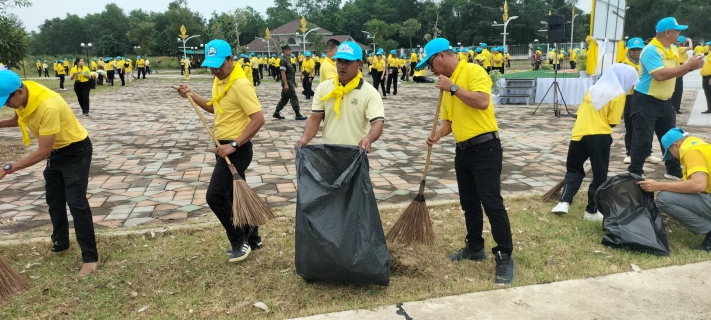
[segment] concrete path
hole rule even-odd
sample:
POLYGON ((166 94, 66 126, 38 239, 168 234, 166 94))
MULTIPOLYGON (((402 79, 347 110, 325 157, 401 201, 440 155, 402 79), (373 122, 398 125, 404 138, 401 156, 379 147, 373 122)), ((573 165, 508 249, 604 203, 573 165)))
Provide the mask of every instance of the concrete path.
POLYGON ((700 263, 612 275, 587 279, 567 281, 445 297, 382 307, 371 310, 356 310, 299 318, 303 320, 341 320, 350 319, 369 320, 472 319, 599 319, 711 319, 711 265, 710 261, 700 263))

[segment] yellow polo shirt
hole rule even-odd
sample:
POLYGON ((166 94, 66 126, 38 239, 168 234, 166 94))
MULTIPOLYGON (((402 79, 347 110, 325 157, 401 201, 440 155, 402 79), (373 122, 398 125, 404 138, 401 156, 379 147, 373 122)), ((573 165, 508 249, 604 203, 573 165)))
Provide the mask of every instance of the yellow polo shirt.
POLYGON ((635 90, 639 92, 653 97, 657 99, 665 101, 671 98, 675 88, 676 78, 673 78, 660 82, 653 78, 651 73, 664 68, 673 68, 678 66, 678 61, 677 56, 672 54, 678 52, 677 48, 672 44, 668 50, 669 56, 664 50, 652 45, 647 45, 643 50, 640 57, 640 61, 642 72, 639 83, 635 86, 635 90))
POLYGON ((96 62, 95 61, 91 61, 90 66, 92 71, 96 71, 98 66, 96 62))
POLYGON ((400 63, 398 58, 396 57, 392 57, 388 58, 388 67, 391 68, 398 68, 400 63))
POLYGON ((504 58, 502 54, 500 53, 498 53, 493 56, 493 60, 492 60, 494 68, 495 67, 501 67, 503 66, 504 58))
POLYGON ((576 61, 578 57, 578 53, 576 51, 572 51, 570 55, 570 60, 572 61, 576 61))
POLYGON ((457 97, 445 92, 443 95, 441 107, 441 120, 452 122, 452 131, 456 142, 461 142, 482 134, 492 132, 498 131, 498 126, 495 119, 493 103, 491 96, 491 89, 492 83, 490 78, 486 71, 480 66, 463 61, 461 61, 453 73, 451 79, 459 87, 468 91, 481 92, 489 95, 489 106, 484 110, 473 108, 467 105, 457 97))
POLYGON ((705 61, 704 65, 700 71, 701 75, 704 76, 711 76, 711 55, 707 55, 705 59, 705 61))
POLYGON ((80 73, 75 79, 76 82, 81 82, 81 83, 89 81, 91 74, 90 76, 91 71, 85 65, 81 70, 76 66, 75 66, 70 70, 69 74, 70 78, 75 72, 80 72, 80 73))
POLYGON ((250 64, 246 64, 243 66, 243 70, 249 82, 253 85, 254 85, 254 79, 251 66, 250 64))
POLYGON ((56 67, 56 71, 58 75, 66 75, 66 72, 62 64, 58 63, 57 63, 56 67))
POLYGON ((371 84, 361 79, 358 87, 342 97, 340 108, 340 115, 337 119, 334 109, 335 103, 335 99, 329 99, 321 102, 321 98, 329 94, 334 88, 334 79, 330 79, 320 84, 317 88, 313 99, 312 112, 324 114, 324 122, 322 135, 324 144, 357 145, 368 133, 373 122, 381 120, 384 121, 384 106, 379 93, 371 84))
MULTIPOLYGON (((711 171, 711 146, 700 139, 695 137, 689 136, 681 145, 679 149, 680 160, 682 167, 683 180, 688 180, 692 174, 699 172, 705 173, 708 176, 711 171)), ((707 179, 706 193, 711 193, 711 179, 707 179)))
POLYGON ((678 53, 678 60, 679 64, 683 64, 688 60, 687 47, 685 46, 681 47, 677 47, 678 53))
MULTIPOLYGON (((38 141, 40 136, 55 136, 53 150, 61 149, 72 143, 81 141, 87 138, 88 134, 86 130, 77 119, 71 109, 63 98, 46 87, 33 81, 24 81, 23 83, 28 89, 28 105, 39 103, 37 109, 27 117, 25 122, 29 131, 38 141), (46 98, 47 95, 52 97, 46 98)), ((18 114, 19 110, 15 110, 18 114)))
POLYGON ((486 49, 483 49, 481 54, 483 55, 485 59, 483 62, 485 68, 490 67, 491 65, 491 59, 492 55, 490 51, 486 49))
POLYGON ((250 60, 250 67, 254 70, 258 69, 260 64, 260 62, 258 58, 254 57, 253 56, 250 60))
POLYGON ((65 60, 63 64, 64 67, 66 68, 70 67, 68 66, 70 65, 68 60, 65 60))
POLYGON ((376 71, 383 72, 385 69, 385 59, 381 57, 380 59, 377 58, 373 59, 372 66, 372 68, 378 70, 376 71))
POLYGON ((335 62, 328 57, 324 57, 321 64, 320 69, 320 82, 322 83, 326 81, 326 80, 333 79, 337 74, 337 70, 335 64, 335 62))
POLYGON ((112 60, 106 63, 106 70, 109 71, 113 71, 115 67, 115 62, 112 60))
POLYGON ((36 67, 37 69, 41 69, 41 62, 37 61, 36 63, 36 67))
POLYGON ((425 70, 423 69, 419 70, 415 70, 414 75, 412 76, 417 77, 424 77, 425 75, 425 70))
MULTIPOLYGON (((242 134, 251 120, 249 116, 262 110, 253 85, 244 74, 244 71, 236 65, 232 73, 241 73, 242 77, 234 81, 234 82, 227 92, 219 102, 219 104, 224 113, 215 110, 214 117, 214 132, 218 140, 234 140, 242 134)), ((217 92, 221 92, 227 84, 229 77, 218 82, 217 92)))
POLYGON ((145 60, 141 58, 142 59, 137 59, 136 62, 136 67, 139 68, 144 68, 145 66, 145 60))
POLYGON ((416 53, 412 53, 410 57, 410 63, 414 63, 418 62, 418 57, 416 53))
POLYGON ((302 72, 310 73, 315 67, 315 61, 312 59, 307 59, 302 62, 302 72))
POLYGON ((580 141, 583 136, 596 135, 613 134, 612 126, 620 123, 625 104, 626 94, 623 94, 613 99, 600 110, 595 110, 588 92, 585 96, 581 104, 576 113, 577 115, 576 121, 572 131, 571 141, 580 141))

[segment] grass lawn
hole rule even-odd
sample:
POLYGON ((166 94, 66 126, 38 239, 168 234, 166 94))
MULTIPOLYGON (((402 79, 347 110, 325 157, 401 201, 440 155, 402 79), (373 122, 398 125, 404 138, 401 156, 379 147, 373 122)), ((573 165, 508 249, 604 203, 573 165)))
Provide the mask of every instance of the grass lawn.
MULTIPOLYGON (((225 251, 229 242, 219 226, 176 230, 151 235, 149 230, 126 236, 99 235, 98 240, 102 266, 95 276, 80 279, 76 275, 81 263, 78 247, 75 243, 69 253, 61 256, 50 256, 47 243, 31 243, 3 246, 2 255, 17 270, 30 280, 34 288, 23 295, 0 303, 0 318, 73 318, 77 319, 166 318, 223 318, 256 319, 295 317, 358 308, 367 308, 396 303, 500 288, 493 284, 494 260, 491 256, 484 262, 450 262, 445 255, 462 247, 465 228, 459 205, 446 205, 430 209, 438 239, 433 247, 406 247, 391 245, 392 267, 390 287, 346 284, 307 284, 294 273, 294 219, 283 215, 261 230, 265 248, 254 252, 244 262, 231 264, 225 251), (251 306, 257 302, 264 302, 271 311, 266 312, 251 306)), ((611 249, 600 245, 602 234, 600 223, 583 221, 581 196, 569 215, 559 217, 548 213, 553 203, 544 203, 532 198, 510 198, 505 201, 511 217, 517 267, 515 286, 544 283, 631 271, 630 263, 645 269, 710 260, 711 254, 686 249, 702 241, 701 236, 691 235, 675 223, 667 222, 672 255, 665 258, 611 249)), ((387 231, 401 211, 387 210, 380 213, 387 231)), ((489 226, 485 221, 487 248, 493 247, 489 226)))

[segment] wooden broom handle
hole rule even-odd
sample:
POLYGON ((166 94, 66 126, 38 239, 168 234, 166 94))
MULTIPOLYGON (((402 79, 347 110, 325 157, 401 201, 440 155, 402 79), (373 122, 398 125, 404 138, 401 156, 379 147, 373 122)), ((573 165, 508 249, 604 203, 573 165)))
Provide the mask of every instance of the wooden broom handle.
MULTIPOLYGON (((433 126, 432 130, 431 135, 435 134, 437 130, 439 119, 440 110, 442 101, 443 93, 444 91, 440 90, 438 102, 433 122, 433 126)), ((431 158, 432 146, 428 145, 428 151, 425 165, 422 180, 426 180, 427 175, 429 167, 430 160, 431 158)))
MULTIPOLYGON (((210 135, 214 141, 217 147, 218 145, 219 147, 220 143, 207 123, 201 111, 201 110, 195 102, 192 97, 192 94, 188 94, 187 97, 195 111, 198 115, 201 121, 210 135)), ((224 157, 224 158, 231 170, 232 166, 231 162, 228 157, 224 157)))

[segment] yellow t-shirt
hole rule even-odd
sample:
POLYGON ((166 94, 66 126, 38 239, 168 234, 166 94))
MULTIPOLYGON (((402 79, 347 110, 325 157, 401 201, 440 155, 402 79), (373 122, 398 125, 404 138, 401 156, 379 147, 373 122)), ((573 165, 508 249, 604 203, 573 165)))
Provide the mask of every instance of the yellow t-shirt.
POLYGON ((312 59, 307 59, 302 62, 302 72, 310 73, 315 67, 315 61, 312 59))
POLYGON ((588 92, 585 96, 581 104, 576 113, 577 118, 572 131, 571 141, 580 141, 583 136, 613 134, 612 126, 619 124, 624 109, 626 94, 623 94, 613 99, 599 110, 595 110, 588 92))
POLYGON ((290 60, 292 64, 296 64, 297 62, 297 61, 296 57, 291 57, 290 60))
POLYGON ((415 71, 413 76, 416 77, 424 77, 425 75, 425 70, 423 69, 419 70, 417 70, 415 71))
POLYGON ((711 55, 707 55, 705 59, 705 61, 704 65, 700 71, 701 75, 704 76, 711 76, 711 55))
POLYGON ((396 57, 390 57, 388 60, 388 67, 391 68, 399 68, 400 62, 398 58, 396 57))
POLYGON ((41 69, 41 62, 37 61, 36 63, 36 67, 37 69, 41 69))
POLYGON ((406 66, 407 66, 407 59, 406 59, 402 58, 404 59, 399 59, 399 67, 402 68, 406 66))
POLYGON ((478 62, 483 63, 486 59, 486 57, 482 54, 480 53, 476 55, 475 60, 480 61, 478 62))
POLYGON ((486 49, 483 49, 481 53, 484 57, 485 58, 483 62, 484 67, 486 68, 491 66, 491 58, 492 56, 490 51, 486 49))
POLYGON ((376 71, 383 72, 385 69, 385 59, 381 57, 382 58, 377 58, 373 59, 372 66, 372 68, 378 70, 376 71))
POLYGON ((56 71, 58 75, 66 75, 66 72, 63 65, 59 63, 57 65, 56 71))
POLYGON ((571 52, 570 57, 570 61, 576 61, 578 57, 578 53, 576 51, 572 51, 574 52, 571 52))
POLYGON ((95 61, 91 61, 90 66, 92 71, 96 71, 98 66, 96 62, 95 61))
POLYGON ((492 60, 494 68, 495 67, 502 67, 503 65, 504 59, 502 54, 500 53, 498 53, 493 56, 493 60, 492 60))
POLYGON ((23 83, 29 90, 28 105, 39 103, 37 109, 31 114, 27 118, 25 122, 29 131, 38 141, 40 136, 55 136, 53 150, 61 149, 72 143, 81 141, 87 138, 88 134, 86 130, 77 119, 71 109, 63 98, 59 95, 55 95, 40 102, 36 99, 42 99, 47 92, 51 90, 44 86, 33 81, 24 81, 23 83))
POLYGON ((268 63, 273 66, 275 65, 275 61, 276 59, 272 57, 273 58, 269 58, 268 63))
POLYGON ((143 59, 137 59, 136 62, 136 67, 139 68, 144 68, 145 66, 145 60, 143 59))
MULTIPOLYGON (((642 72, 641 67, 639 63, 634 63, 634 62, 630 60, 628 56, 626 56, 621 62, 630 66, 634 67, 638 74, 638 78, 641 77, 642 72)), ((633 87, 629 90, 631 91, 626 94, 628 95, 632 95, 634 92, 634 87, 633 87)))
POLYGON ((125 71, 130 73, 132 70, 133 66, 132 61, 128 60, 126 60, 125 62, 124 60, 125 71))
MULTIPOLYGON (((684 140, 679 149, 680 160, 682 167, 683 180, 688 180, 692 174, 699 172, 705 173, 708 176, 711 171, 711 146, 698 138, 689 136, 684 140)), ((711 193, 711 179, 707 179, 706 193, 711 193)))
POLYGON ((511 59, 510 54, 508 53, 505 54, 505 59, 506 61, 510 61, 511 59))
MULTIPOLYGON (((261 111, 261 106, 257 97, 253 84, 244 76, 235 81, 224 96, 219 102, 220 107, 224 110, 224 114, 215 109, 214 118, 214 132, 218 140, 234 140, 242 134, 251 120, 248 116, 261 111)), ((227 84, 229 77, 218 82, 218 92, 221 92, 227 84)), ((245 74, 241 68, 235 66, 233 72, 245 74)))
POLYGON ((384 120, 384 106, 379 93, 372 85, 362 79, 361 80, 358 87, 342 97, 340 108, 340 115, 337 119, 334 109, 335 103, 335 99, 329 99, 321 102, 321 98, 329 94, 334 88, 334 79, 330 79, 320 84, 316 90, 313 100, 312 113, 324 113, 324 122, 322 135, 324 144, 358 145, 359 141, 366 137, 370 129, 372 123, 380 120, 384 120))
POLYGON ((461 142, 482 134, 492 132, 498 131, 498 126, 494 114, 493 101, 491 95, 491 89, 492 83, 490 78, 486 71, 480 66, 461 61, 453 73, 451 79, 453 83, 466 90, 485 93, 489 95, 489 106, 484 110, 473 108, 467 105, 457 97, 446 92, 443 94, 441 108, 441 120, 452 122, 452 131, 456 142, 461 142))
POLYGON ((63 64, 64 67, 68 68, 69 66, 69 61, 67 60, 65 60, 63 64))
POLYGON ((684 64, 688 59, 687 48, 689 47, 683 46, 681 47, 677 47, 678 53, 678 60, 679 64, 684 64))
POLYGON ((274 66, 276 67, 280 67, 280 65, 281 59, 275 59, 275 61, 274 66))
POLYGON ((260 65, 260 59, 256 58, 257 57, 252 57, 250 60, 250 67, 253 69, 258 69, 260 65))
POLYGON ((669 47, 669 55, 663 50, 653 45, 649 45, 644 48, 640 57, 640 62, 642 70, 642 75, 639 81, 635 87, 635 90, 660 100, 667 100, 671 98, 675 88, 676 78, 673 78, 662 81, 658 81, 652 77, 652 73, 664 68, 673 68, 678 66, 678 59, 674 53, 678 52, 677 48, 673 45, 669 47))
POLYGON ((335 62, 328 57, 324 57, 321 64, 320 69, 320 82, 322 83, 326 81, 326 80, 333 79, 337 74, 337 70, 335 64, 335 62))
POLYGON ((254 80, 251 66, 250 64, 246 64, 243 66, 243 70, 249 82, 253 84, 251 85, 254 85, 254 80))
POLYGON ((313 56, 312 61, 313 59, 315 63, 320 63, 320 59, 321 60, 319 56, 313 56))
POLYGON ((305 60, 305 56, 301 54, 298 56, 298 61, 301 62, 303 62, 305 60))
POLYGON ((74 80, 81 83, 89 81, 91 77, 90 73, 92 72, 85 65, 81 70, 76 66, 75 66, 69 72, 70 78, 74 73, 79 72, 81 73, 74 79, 74 80))
POLYGON ((704 47, 699 45, 698 45, 694 48, 693 53, 695 55, 702 55, 704 51, 704 47))
POLYGON ((416 53, 412 53, 410 57, 410 63, 414 63, 418 62, 418 57, 416 53))
POLYGON ((115 61, 112 60, 106 63, 106 70, 109 71, 113 71, 115 67, 115 61))

